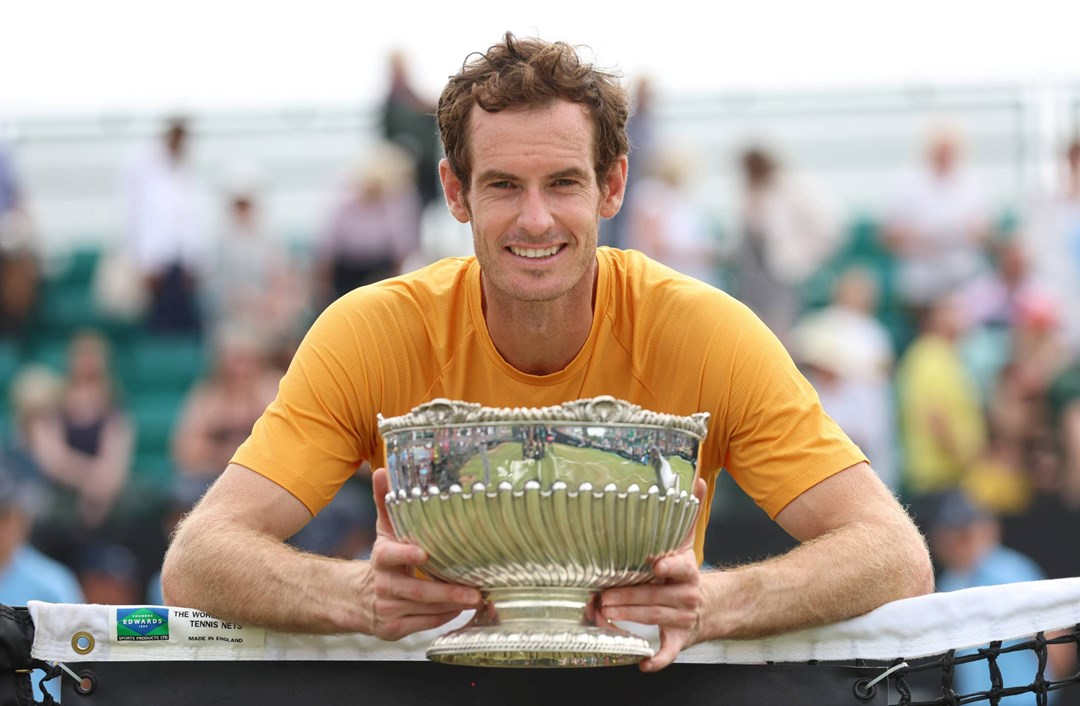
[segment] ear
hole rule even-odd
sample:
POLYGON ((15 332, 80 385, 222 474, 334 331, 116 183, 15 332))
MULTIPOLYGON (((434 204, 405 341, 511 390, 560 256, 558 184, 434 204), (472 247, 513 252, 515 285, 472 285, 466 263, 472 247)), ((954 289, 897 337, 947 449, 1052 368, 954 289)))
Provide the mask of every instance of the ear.
POLYGON ((628 158, 623 154, 611 167, 600 185, 603 196, 600 207, 600 216, 606 219, 615 216, 620 210, 625 194, 628 169, 628 158))
POLYGON ((451 168, 448 160, 444 158, 439 163, 439 174, 448 208, 455 219, 464 224, 470 222, 470 215, 466 199, 466 189, 451 168))

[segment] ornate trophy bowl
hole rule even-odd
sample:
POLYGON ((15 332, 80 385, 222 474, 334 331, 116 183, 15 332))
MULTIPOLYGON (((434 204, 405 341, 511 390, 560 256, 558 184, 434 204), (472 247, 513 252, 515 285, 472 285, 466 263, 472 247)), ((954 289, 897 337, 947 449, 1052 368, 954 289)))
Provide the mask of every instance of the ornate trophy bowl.
POLYGON ((544 408, 486 408, 477 404, 440 400, 429 402, 400 417, 380 419, 379 429, 385 441, 391 489, 385 500, 397 538, 420 545, 430 557, 421 569, 434 579, 481 588, 486 601, 467 626, 437 638, 426 653, 434 661, 468 665, 537 667, 622 665, 637 662, 654 654, 647 640, 594 619, 595 595, 604 588, 649 582, 654 562, 682 546, 695 522, 699 502, 692 492, 699 444, 706 434, 708 414, 680 417, 648 411, 611 397, 597 397, 544 408))

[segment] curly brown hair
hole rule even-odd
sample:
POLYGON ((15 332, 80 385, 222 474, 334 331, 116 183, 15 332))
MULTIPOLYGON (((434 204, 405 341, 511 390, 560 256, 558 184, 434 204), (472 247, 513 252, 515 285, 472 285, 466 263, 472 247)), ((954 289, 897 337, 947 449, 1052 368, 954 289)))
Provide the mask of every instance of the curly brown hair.
POLYGON ((450 167, 467 192, 471 178, 470 117, 474 104, 489 112, 516 109, 542 108, 558 100, 564 100, 586 106, 594 126, 594 166, 599 184, 613 165, 629 148, 626 126, 629 115, 629 100, 617 74, 600 70, 580 58, 575 48, 563 42, 548 42, 533 38, 518 39, 508 31, 501 42, 491 47, 483 54, 475 53, 467 57, 460 72, 451 78, 439 98, 436 117, 450 167))

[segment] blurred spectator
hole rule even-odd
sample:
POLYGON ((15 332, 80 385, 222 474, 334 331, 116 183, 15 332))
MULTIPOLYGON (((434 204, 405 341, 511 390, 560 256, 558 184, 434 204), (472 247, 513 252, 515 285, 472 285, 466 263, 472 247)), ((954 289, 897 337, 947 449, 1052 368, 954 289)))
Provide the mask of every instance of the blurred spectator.
POLYGON ((28 543, 35 512, 36 498, 29 481, 19 479, 5 468, 0 468, 0 603, 7 605, 25 605, 30 599, 59 603, 81 603, 83 596, 75 576, 68 568, 44 555, 28 543))
POLYGON ((807 176, 783 167, 773 153, 761 147, 751 147, 740 156, 743 184, 740 212, 740 244, 736 262, 739 296, 786 344, 790 329, 802 306, 800 286, 834 254, 842 239, 842 224, 838 206, 824 188, 807 176))
POLYGON ((1069 144, 1066 151, 1060 189, 1035 205, 1029 226, 1025 231, 1024 245, 1031 260, 1034 278, 1058 297, 1062 304, 1064 337, 1074 355, 1080 354, 1080 287, 1076 286, 1080 278, 1080 136, 1069 144))
POLYGON ((981 394, 985 399, 992 395, 1000 372, 1012 354, 1013 332, 1018 323, 1021 304, 1035 297, 1044 298, 1046 291, 1031 278, 1024 250, 1014 238, 995 242, 993 249, 993 269, 977 276, 958 291, 957 302, 966 331, 962 344, 965 363, 976 379, 981 394))
POLYGON ((969 467, 961 484, 962 489, 976 503, 999 516, 1011 516, 1023 513, 1029 510, 1035 498, 1034 493, 1035 487, 1029 474, 1023 447, 1008 436, 997 432, 991 419, 991 428, 985 450, 969 467))
POLYGON ((963 364, 958 347, 962 327, 954 298, 945 295, 931 304, 919 334, 904 354, 898 366, 896 381, 900 407, 900 424, 905 452, 904 484, 907 490, 922 500, 957 487, 967 469, 982 453, 986 437, 986 426, 982 407, 976 386, 963 364))
POLYGON ((441 146, 434 116, 435 112, 434 102, 421 98, 412 86, 406 56, 401 52, 394 52, 389 57, 390 86, 382 106, 381 123, 383 137, 403 148, 411 159, 413 169, 411 173, 420 201, 419 210, 441 196, 441 186, 438 180, 438 166, 441 155, 441 146))
POLYGON ((130 476, 135 440, 134 426, 122 407, 110 369, 108 342, 94 331, 85 331, 73 337, 68 345, 68 368, 66 377, 57 381, 55 392, 46 390, 42 381, 42 400, 49 394, 48 404, 43 401, 36 416, 26 424, 27 447, 50 488, 51 502, 39 519, 32 541, 46 553, 74 567, 84 546, 106 536, 111 530, 109 520, 130 476))
POLYGON ((1008 328, 1016 323, 1019 301, 1027 294, 1043 291, 1031 274, 1026 253, 1016 239, 1007 239, 993 244, 992 251, 994 268, 976 277, 959 290, 957 302, 968 325, 1008 328))
POLYGON ((704 211, 687 191, 694 165, 690 154, 683 150, 669 146, 654 151, 649 162, 644 165, 644 176, 636 183, 633 199, 628 202, 625 225, 625 247, 639 250, 654 259, 678 271, 707 283, 715 284, 717 277, 717 255, 713 237, 704 211))
MULTIPOLYGON (((628 136, 635 161, 645 163, 649 161, 655 149, 657 140, 657 128, 655 110, 655 90, 651 79, 647 75, 639 76, 631 92, 632 96, 631 113, 628 120, 627 129, 628 136)), ((635 177, 631 177, 628 173, 628 185, 635 177)))
MULTIPOLYGON (((84 597, 74 574, 62 564, 44 555, 28 543, 33 520, 35 500, 33 491, 26 480, 21 480, 0 464, 0 603, 11 606, 23 606, 33 599, 53 603, 83 603, 84 597)), ((47 690, 54 699, 59 699, 59 680, 55 679, 47 682, 47 690)), ((44 676, 44 672, 39 670, 32 674, 32 683, 36 685, 44 676)))
POLYGON ((153 332, 199 333, 201 327, 197 289, 206 261, 208 247, 201 209, 201 188, 187 160, 189 134, 186 122, 180 118, 170 121, 161 139, 133 160, 126 175, 125 194, 131 247, 138 271, 142 276, 150 297, 147 326, 153 332))
POLYGON ((1069 365, 1067 348, 1060 334, 1060 318, 1056 301, 1032 290, 1017 300, 1015 324, 1011 330, 1011 350, 1008 362, 1001 372, 990 410, 996 428, 1023 449, 1030 448, 1044 432, 1048 421, 1047 392, 1052 380, 1069 365))
POLYGON ((878 302, 878 284, 867 270, 852 267, 842 274, 835 287, 832 304, 801 319, 792 330, 793 356, 806 370, 808 378, 817 390, 826 412, 833 417, 868 457, 873 467, 885 483, 894 489, 900 489, 895 456, 895 420, 891 384, 893 350, 889 332, 874 315, 878 302))
POLYGON ((13 420, 4 440, 4 467, 19 479, 40 482, 44 481, 45 477, 33 453, 31 439, 39 435, 38 429, 59 407, 63 389, 62 379, 48 367, 37 363, 30 363, 20 368, 11 383, 10 404, 13 420))
POLYGON ((1080 509, 1080 398, 1075 398, 1066 405, 1061 416, 1060 427, 1060 435, 1063 454, 1063 462, 1061 482, 1061 495, 1063 501, 1069 509, 1075 513, 1080 509))
POLYGON ((400 148, 388 143, 378 147, 359 167, 340 203, 333 209, 328 226, 318 246, 320 281, 330 285, 331 291, 324 293, 324 305, 357 287, 397 275, 405 258, 419 246, 420 201, 412 181, 412 169, 407 156, 400 148))
POLYGON ((213 368, 206 378, 197 382, 185 401, 172 438, 172 453, 175 465, 182 473, 213 478, 223 471, 239 445, 248 437, 255 422, 275 396, 281 372, 268 364, 264 343, 252 332, 235 326, 220 332, 216 342, 213 368))
POLYGON ((218 240, 208 268, 205 290, 208 330, 219 330, 232 323, 255 330, 273 348, 283 347, 296 336, 303 316, 308 313, 309 299, 304 282, 279 241, 266 232, 261 219, 258 175, 250 169, 237 168, 226 187, 226 203, 227 211, 224 228, 218 240))
POLYGON ((83 548, 76 562, 76 573, 87 603, 103 605, 138 605, 142 598, 142 589, 138 581, 138 565, 134 554, 124 545, 104 541, 96 541, 83 548))
POLYGON ((641 180, 642 173, 637 169, 638 165, 647 165, 653 161, 656 142, 656 117, 654 113, 654 88, 648 76, 642 76, 637 79, 631 93, 631 111, 627 124, 627 130, 631 152, 631 160, 634 166, 627 173, 626 193, 623 208, 613 218, 601 221, 600 230, 601 244, 619 248, 627 248, 627 215, 635 199, 637 190, 636 184, 641 180))
POLYGON ((898 258, 898 292, 905 305, 916 315, 941 296, 952 291, 979 273, 984 264, 984 250, 991 232, 990 211, 978 180, 960 164, 964 149, 963 136, 957 126, 942 123, 933 129, 926 143, 926 162, 922 168, 903 175, 891 196, 883 224, 884 243, 898 258))
MULTIPOLYGON (((975 504, 959 490, 943 495, 933 519, 930 536, 931 548, 940 570, 937 580, 937 591, 945 592, 977 587, 1040 580, 1044 578, 1042 570, 1032 559, 1001 544, 1001 526, 994 515, 975 504)), ((1000 655, 996 660, 1005 686, 1026 686, 1038 669, 1038 657, 1030 649, 1000 655)), ((988 665, 982 661, 956 665, 954 669, 954 692, 968 694, 989 690, 991 685, 988 665)), ((1000 703, 1014 706, 1037 703, 1035 694, 1025 694, 1001 699, 1000 703)), ((958 656, 972 652, 958 652, 958 656)))
POLYGON ((116 386, 111 374, 108 342, 96 332, 83 332, 73 337, 68 348, 68 370, 56 409, 43 415, 30 431, 29 446, 41 470, 58 492, 57 498, 70 497, 70 503, 61 500, 46 522, 60 531, 72 533, 70 541, 78 543, 85 539, 85 532, 95 530, 103 525, 128 481, 134 446, 134 427, 117 399, 116 386))
POLYGON ((33 240, 33 225, 19 184, 10 152, 0 142, 0 336, 21 337, 35 305, 39 278, 38 258, 33 240))

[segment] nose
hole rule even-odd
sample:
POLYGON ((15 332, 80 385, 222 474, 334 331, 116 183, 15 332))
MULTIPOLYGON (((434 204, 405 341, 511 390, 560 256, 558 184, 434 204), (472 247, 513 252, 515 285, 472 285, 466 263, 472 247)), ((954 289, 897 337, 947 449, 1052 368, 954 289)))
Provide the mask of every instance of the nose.
POLYGON ((518 218, 518 225, 526 233, 532 235, 541 235, 549 231, 554 226, 554 220, 548 200, 542 189, 524 189, 522 193, 518 218))

